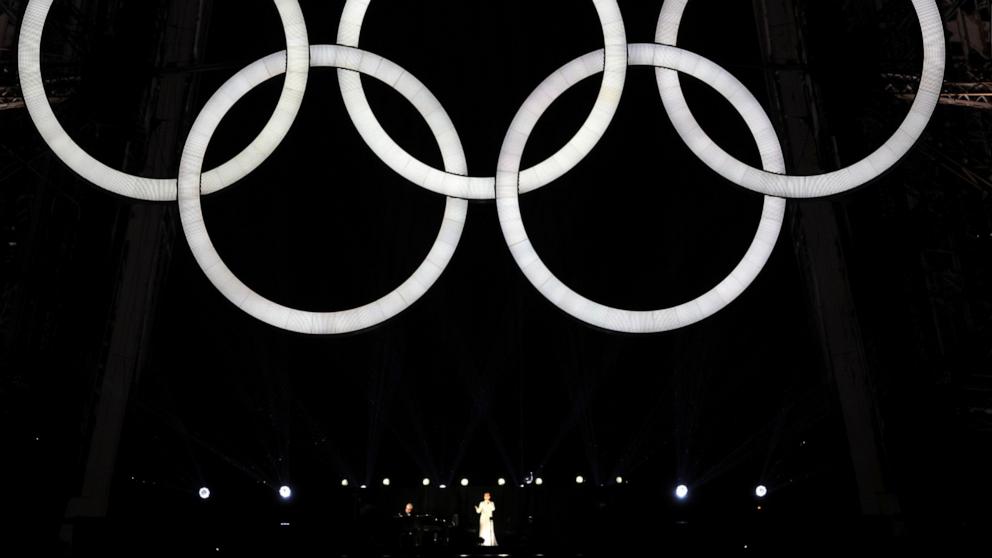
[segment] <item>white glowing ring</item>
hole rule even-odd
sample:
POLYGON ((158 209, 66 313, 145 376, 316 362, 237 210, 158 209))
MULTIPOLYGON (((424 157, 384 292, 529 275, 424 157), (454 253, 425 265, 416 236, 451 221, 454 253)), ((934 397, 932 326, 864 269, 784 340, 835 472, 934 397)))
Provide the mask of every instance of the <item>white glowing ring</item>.
MULTIPOLYGON (((285 53, 276 53, 254 63, 230 79, 211 97, 193 125, 181 158, 178 183, 180 215, 185 234, 196 260, 214 286, 233 303, 247 313, 268 324, 291 331, 310 334, 338 334, 366 329, 397 315, 421 297, 438 279, 457 247, 467 214, 468 201, 448 198, 439 234, 425 260, 405 282, 392 292, 373 302, 350 310, 320 313, 297 310, 280 305, 257 294, 236 277, 223 262, 212 243, 204 223, 200 201, 200 180, 204 153, 217 126, 236 101, 264 81, 285 71, 285 53)), ((376 55, 346 47, 323 45, 311 47, 310 60, 313 66, 337 67, 362 72, 397 88, 426 118, 442 150, 445 167, 454 172, 467 172, 466 163, 451 121, 425 112, 425 107, 433 106, 433 97, 421 83, 394 64, 376 55)))
MULTIPOLYGON (((556 153, 546 160, 521 173, 520 190, 523 194, 537 189, 557 179, 573 168, 588 154, 601 138, 612 121, 624 86, 627 64, 627 53, 624 23, 616 0, 593 0, 601 24, 604 37, 604 49, 599 55, 606 60, 602 85, 597 99, 590 114, 574 137, 556 153)), ((495 177, 482 178, 441 171, 423 163, 406 152, 385 131, 375 116, 365 94, 359 75, 353 72, 339 71, 339 81, 346 108, 357 129, 367 144, 386 165, 408 180, 426 189, 446 196, 477 200, 490 200, 494 198, 495 177)), ((357 48, 366 12, 371 0, 348 0, 340 18, 337 43, 357 48)), ((569 85, 574 83, 575 76, 558 72, 553 77, 569 85)), ((604 60, 599 60, 599 71, 603 71, 604 60)))
MULTIPOLYGON (((500 226, 514 259, 527 278, 548 300, 573 317, 604 329, 629 333, 648 333, 672 330, 692 324, 712 315, 726 306, 744 291, 765 265, 778 238, 784 217, 785 200, 766 196, 758 230, 747 252, 732 272, 714 288, 695 299, 671 308, 649 311, 632 311, 613 308, 594 302, 576 293, 554 276, 542 261, 529 240, 520 211, 518 186, 520 161, 529 136, 541 115, 571 84, 552 78, 542 83, 528 98, 513 120, 503 144, 498 163, 496 194, 500 226)), ((631 44, 629 48, 629 64, 634 65, 660 66, 688 73, 713 87, 730 102, 743 117, 758 144, 763 166, 774 172, 784 172, 785 167, 780 145, 765 139, 775 137, 772 124, 758 102, 736 78, 712 62, 698 55, 673 47, 651 44, 631 44)), ((562 69, 577 81, 594 74, 602 67, 602 51, 596 51, 573 61, 562 69)))
MULTIPOLYGON (((68 167, 91 183, 116 194, 142 200, 171 201, 176 199, 176 179, 153 179, 134 176, 111 168, 93 158, 72 140, 58 121, 48 101, 41 74, 41 42, 46 20, 54 0, 30 0, 21 24, 18 48, 18 68, 23 97, 30 116, 45 142, 68 167)), ((309 70, 309 47, 305 20, 297 0, 274 0, 285 32, 287 47, 284 63, 289 68, 279 100, 271 117, 261 132, 248 147, 231 160, 203 176, 203 192, 207 194, 220 190, 242 178, 259 166, 278 146, 290 128, 301 105, 309 70)))
MULTIPOLYGON (((880 176, 898 162, 917 142, 931 118, 938 102, 942 87, 945 64, 945 42, 943 25, 939 9, 933 0, 912 0, 921 28, 924 54, 923 70, 918 92, 907 116, 891 138, 872 154, 850 166, 833 172, 811 176, 792 176, 759 170, 741 162, 725 152, 708 137, 690 113, 676 72, 668 70, 657 70, 657 77, 664 104, 679 134, 692 151, 710 168, 732 182, 750 190, 768 195, 792 198, 814 198, 842 193, 863 185, 880 176)), ((668 0, 663 4, 656 33, 656 42, 675 46, 677 41, 679 26, 688 0, 668 0)))

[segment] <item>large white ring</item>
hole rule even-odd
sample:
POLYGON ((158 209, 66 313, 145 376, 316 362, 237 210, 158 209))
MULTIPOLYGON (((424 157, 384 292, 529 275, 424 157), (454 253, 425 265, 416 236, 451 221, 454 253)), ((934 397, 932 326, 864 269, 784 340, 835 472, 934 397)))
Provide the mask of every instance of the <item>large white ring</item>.
MULTIPOLYGON (((522 172, 520 182, 520 192, 525 193, 537 189, 559 178, 580 162, 599 141, 612 121, 624 86, 627 64, 627 53, 624 23, 616 0, 593 0, 601 24, 604 37, 604 50, 600 52, 599 71, 605 67, 602 85, 592 111, 575 136, 562 148, 546 160, 522 172)), ((396 143, 383 128, 375 116, 366 96, 358 73, 339 70, 339 81, 347 111, 364 140, 384 163, 406 179, 426 189, 446 196, 477 200, 494 200, 495 177, 470 177, 436 169, 411 156, 396 143)), ((357 47, 366 13, 371 0, 348 0, 340 20, 337 41, 341 45, 357 47)), ((574 76, 558 71, 553 78, 569 84, 574 83, 574 76)))
MULTIPOLYGON (((920 25, 923 41, 923 70, 918 92, 907 116, 891 138, 872 154, 850 166, 833 172, 811 176, 792 176, 756 169, 734 158, 713 142, 701 128, 690 112, 680 85, 677 72, 661 69, 657 70, 657 79, 663 102, 679 134, 695 155, 710 168, 730 181, 750 190, 768 195, 792 198, 812 198, 839 194, 861 186, 880 176, 898 162, 917 142, 931 118, 938 102, 942 87, 945 64, 945 42, 943 25, 939 9, 933 0, 912 0, 920 25)), ((667 0, 662 7, 656 33, 656 42, 674 46, 677 42, 679 26, 688 0, 667 0)))
MULTIPOLYGON (((423 295, 438 279, 455 251, 467 216, 468 201, 448 198, 439 234, 425 260, 403 284, 378 300, 357 308, 335 312, 307 312, 282 306, 257 294, 234 275, 221 259, 211 241, 204 222, 200 201, 200 180, 204 153, 217 126, 236 101, 264 81, 285 71, 285 53, 276 53, 254 63, 230 79, 211 97, 193 125, 181 158, 178 184, 180 215, 185 234, 196 260, 215 287, 233 303, 247 313, 268 324, 291 331, 310 334, 337 334, 357 331, 374 326, 400 313, 423 295)), ((428 122, 441 148, 445 166, 452 172, 467 173, 466 162, 451 121, 444 114, 426 112, 440 106, 422 84, 396 65, 376 55, 351 48, 331 45, 311 46, 310 62, 314 66, 345 68, 367 74, 393 86, 411 102, 428 122)))
MULTIPOLYGON (((171 201, 176 199, 176 179, 153 179, 134 176, 111 168, 93 158, 73 141, 58 121, 49 103, 42 80, 40 51, 44 28, 53 0, 30 0, 21 24, 18 48, 18 64, 21 89, 29 115, 46 143, 65 164, 84 179, 113 193, 136 199, 158 201, 171 201)), ((260 165, 279 145, 291 126, 301 105, 309 70, 309 47, 305 20, 297 0, 274 0, 285 32, 287 47, 284 63, 289 67, 279 100, 271 117, 259 135, 252 143, 234 158, 203 176, 203 192, 207 194, 217 191, 241 179, 260 165)))
MULTIPOLYGON (((530 242, 520 212, 518 187, 520 162, 527 141, 539 118, 550 105, 576 81, 592 75, 602 68, 602 52, 594 52, 571 62, 562 69, 575 78, 571 84, 552 78, 544 82, 530 95, 513 120, 501 149, 496 180, 497 209, 503 234, 514 259, 529 281, 550 301, 568 314, 592 325, 609 330, 630 333, 648 333, 672 330, 692 324, 712 315, 726 306, 746 289, 765 265, 776 243, 784 219, 785 200, 766 196, 758 230, 747 252, 732 272, 714 288, 693 300, 671 308, 649 311, 632 311, 613 308, 590 300, 575 292, 555 277, 543 262, 530 242)), ((744 86, 728 72, 701 56, 673 47, 650 44, 631 44, 629 48, 629 64, 670 68, 687 73, 710 85, 726 98, 744 118, 759 147, 763 166, 773 172, 785 172, 784 159, 779 142, 770 140, 776 136, 773 126, 758 102, 744 86)))

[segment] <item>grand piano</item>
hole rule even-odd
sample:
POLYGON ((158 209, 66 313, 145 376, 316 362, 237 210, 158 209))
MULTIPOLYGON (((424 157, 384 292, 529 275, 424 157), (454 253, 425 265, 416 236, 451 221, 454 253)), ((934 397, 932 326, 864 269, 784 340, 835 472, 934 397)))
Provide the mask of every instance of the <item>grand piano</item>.
POLYGON ((408 514, 402 513, 393 518, 394 531, 397 535, 399 546, 404 547, 439 546, 447 546, 450 540, 450 531, 453 526, 451 521, 429 514, 408 514))

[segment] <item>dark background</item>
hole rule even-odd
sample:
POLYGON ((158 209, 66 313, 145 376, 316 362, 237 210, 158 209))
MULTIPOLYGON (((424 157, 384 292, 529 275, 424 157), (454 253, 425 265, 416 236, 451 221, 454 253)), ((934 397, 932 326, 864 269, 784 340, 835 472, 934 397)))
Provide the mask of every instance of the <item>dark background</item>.
MULTIPOLYGON (((989 118, 981 109, 941 106, 919 147, 881 180, 833 199, 791 202, 782 236, 767 267, 744 295, 716 316, 683 330, 632 337, 594 329, 560 312, 525 281, 505 247, 493 203, 472 203, 460 247, 438 283, 410 309, 372 331, 337 337, 309 337, 277 330, 240 312, 212 288, 190 255, 174 207, 118 198, 82 181, 50 154, 22 109, 0 112, 3 280, 0 405, 4 468, 13 489, 2 505, 16 514, 16 539, 56 549, 69 498, 79 495, 115 326, 127 312, 118 293, 128 257, 146 250, 166 255, 143 289, 155 295, 141 315, 143 344, 129 393, 106 519, 76 522, 77 549, 163 539, 190 550, 308 540, 329 549, 367 545, 380 517, 400 510, 405 502, 472 527, 482 490, 494 490, 501 543, 552 548, 703 539, 728 548, 763 544, 792 531, 825 543, 863 535, 914 541, 987 532, 989 524, 990 260, 992 241, 986 152, 977 147, 989 118), (835 210, 852 305, 849 319, 860 327, 886 490, 899 504, 881 515, 863 513, 835 376, 824 356, 794 209, 819 205, 835 210), (162 246, 128 241, 136 207, 166 223, 162 246), (671 497, 679 481, 692 490, 686 503, 671 497), (275 492, 282 483, 293 487, 294 499, 282 503, 275 492), (761 503, 752 494, 759 481, 770 489, 761 503), (202 485, 214 493, 206 503, 195 495, 202 485)), ((362 142, 343 109, 334 70, 316 69, 312 74, 299 119, 277 152, 247 179, 204 201, 205 218, 220 255, 247 285, 277 302, 317 312, 355 307, 389 292, 416 269, 436 236, 445 200, 395 176, 362 142)), ((708 290, 732 270, 751 242, 761 211, 761 197, 727 183, 697 161, 676 135, 662 109, 651 69, 632 67, 617 118, 593 153, 562 179, 520 199, 529 234, 550 269, 576 291, 605 304, 636 310, 676 305, 708 290)), ((148 162, 177 157, 190 123, 211 93, 240 67, 285 46, 275 8, 267 0, 210 1, 199 61, 174 67, 155 57, 168 33, 160 18, 170 2, 156 1, 56 3, 45 32, 46 76, 66 76, 69 94, 55 110, 71 136, 103 162, 141 175, 174 176, 148 162), (187 109, 148 119, 149 83, 171 72, 189 83, 187 109), (171 149, 151 153, 142 139, 165 121, 181 130, 171 149)), ((491 175, 507 125, 532 88, 564 63, 601 46, 602 38, 591 1, 372 2, 360 46, 397 62, 431 88, 457 125, 473 175, 491 175)), ((800 2, 808 51, 806 69, 819 89, 822 169, 833 170, 867 155, 894 131, 909 105, 887 89, 882 74, 919 72, 919 36, 909 2, 893 1, 877 12, 845 3, 800 2)), ((679 44, 728 68, 773 112, 753 3, 691 1, 679 44)), ((596 96, 599 80, 593 77, 564 95, 540 122, 527 147, 525 166, 551 155, 579 128, 596 96)), ((396 92, 368 78, 365 86, 383 127, 409 152, 438 167, 441 157, 425 124, 396 92)), ((206 156, 210 167, 236 154, 263 125, 280 92, 278 78, 251 93, 223 122, 206 156)), ((734 110, 704 85, 684 77, 689 102, 705 128, 727 151, 756 166, 757 151, 734 110)), ((301 1, 312 44, 333 43, 342 2, 301 1)), ((652 41, 660 3, 621 1, 630 43, 652 41)), ((988 53, 960 54, 951 43, 949 81, 983 65, 988 53)), ((957 8, 988 24, 988 14, 968 2, 957 8)))

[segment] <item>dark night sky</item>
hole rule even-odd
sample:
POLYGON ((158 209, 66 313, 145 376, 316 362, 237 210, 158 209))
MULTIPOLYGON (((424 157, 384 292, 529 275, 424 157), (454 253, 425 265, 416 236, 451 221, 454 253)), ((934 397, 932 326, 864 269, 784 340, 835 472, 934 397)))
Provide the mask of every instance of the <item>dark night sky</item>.
MULTIPOLYGON (((438 283, 409 310, 373 330, 340 337, 310 337, 279 331, 240 312, 209 285, 179 233, 152 324, 149 358, 133 390, 120 448, 112 513, 125 514, 151 505, 183 508, 204 483, 242 505, 266 510, 274 501, 266 491, 286 481, 299 491, 301 509, 318 507, 342 477, 372 484, 390 476, 400 492, 425 477, 449 483, 463 476, 489 483, 501 475, 516 483, 532 470, 562 485, 578 474, 605 484, 618 473, 664 499, 678 479, 699 489, 699 507, 749 506, 748 492, 759 479, 780 494, 783 509, 854 514, 859 502, 835 389, 824 367, 788 219, 768 267, 738 301, 703 323, 665 334, 628 337, 594 329, 560 312, 531 287, 509 256, 492 203, 473 203, 458 251, 438 283)), ((338 310, 366 303, 393 289, 418 266, 437 232, 445 201, 398 178, 364 145, 346 115, 332 69, 313 70, 302 111, 283 146, 248 179, 204 201, 206 223, 221 256, 244 283, 277 302, 309 310, 338 310)), ((639 310, 674 305, 699 295, 721 280, 744 254, 758 223, 762 198, 724 181, 696 160, 675 134, 658 99, 653 70, 633 67, 616 121, 590 156, 561 180, 521 199, 528 232, 551 270, 577 291, 604 304, 639 310)), ((458 129, 473 175, 492 175, 506 126, 535 85, 565 62, 602 46, 592 1, 449 2, 372 2, 360 46, 395 61, 423 81, 442 102, 458 129)), ((802 204, 835 204, 844 211, 852 285, 874 373, 878 375, 889 444, 886 466, 907 513, 922 513, 941 496, 919 494, 932 475, 948 475, 956 462, 980 455, 934 387, 933 373, 908 350, 922 335, 912 290, 919 246, 949 231, 919 231, 917 218, 882 217, 909 174, 927 163, 915 152, 888 176, 844 197, 802 204), (920 451, 912 440, 938 444, 920 451)), ((105 335, 116 264, 106 247, 120 241, 120 215, 134 203, 89 187, 49 155, 41 164, 81 201, 70 254, 49 238, 25 265, 38 278, 52 262, 67 259, 43 284, 62 302, 48 304, 57 347, 29 346, 17 360, 27 403, 13 406, 22 426, 11 433, 18 441, 38 433, 52 444, 41 450, 23 442, 42 470, 64 480, 47 496, 56 516, 81 474, 79 420, 105 335)), ((908 106, 883 92, 876 76, 886 68, 876 54, 887 35, 870 26, 844 30, 840 14, 820 6, 809 23, 811 63, 842 164, 854 162, 884 141, 908 106)), ((120 141, 141 109, 135 79, 146 85, 154 45, 142 44, 140 26, 152 17, 135 7, 84 63, 79 98, 58 109, 72 135, 112 166, 121 166, 120 141), (95 134, 87 119, 102 122, 95 134)), ((240 66, 284 47, 274 7, 266 0, 215 1, 204 64, 219 67, 201 74, 197 107, 240 66)), ((734 73, 768 106, 751 2, 721 2, 719 11, 698 0, 688 8, 679 45, 713 59, 734 73)), ((532 165, 557 150, 585 119, 600 84, 593 77, 560 98, 538 125, 523 162, 532 165)), ((427 128, 400 96, 378 82, 364 81, 383 127, 412 154, 440 166, 440 155, 427 128)), ((282 83, 274 79, 248 96, 223 122, 207 154, 208 166, 230 158, 264 125, 282 83)), ((757 166, 757 149, 731 108, 703 85, 685 78, 689 102, 706 130, 729 152, 757 166)), ((302 1, 312 44, 333 44, 341 2, 302 1)), ((629 42, 649 42, 654 36, 658 2, 621 1, 629 42)), ((980 337, 969 335, 945 361, 979 365, 980 337)), ((41 143, 22 119, 18 141, 41 143)), ((975 502, 957 495, 950 500, 966 509, 975 502)), ((958 483, 979 477, 966 465, 958 483)))
MULTIPOLYGON (((700 475, 782 411, 782 386, 807 385, 816 377, 816 357, 802 323, 803 298, 787 249, 778 251, 771 269, 739 303, 705 324, 668 335, 625 337, 594 330, 558 312, 524 281, 505 248, 491 202, 472 205, 461 247, 440 282, 413 309, 375 330, 338 339, 292 336, 246 318, 210 288, 181 247, 168 282, 157 336, 163 349, 147 394, 153 405, 167 392, 187 427, 224 442, 245 419, 256 426, 244 434, 263 443, 224 449, 276 475, 259 451, 286 458, 292 465, 334 476, 381 477, 520 474, 544 466, 567 479, 581 472, 612 479, 613 471, 649 476, 700 475), (681 442, 672 439, 672 428, 700 429, 681 442), (728 412, 744 420, 715 420, 728 412)), ((315 71, 303 113, 288 142, 252 178, 205 203, 205 214, 219 251, 246 283, 284 304, 316 310, 343 309, 375 299, 400 283, 420 263, 436 233, 444 200, 404 183, 370 153, 350 126, 337 93, 334 72, 315 71)), ((623 110, 595 154, 565 178, 524 200, 525 216, 538 249, 564 281, 597 300, 634 310, 668 306, 698 295, 727 274, 748 246, 760 213, 761 198, 720 183, 680 146, 657 100, 650 69, 634 69, 623 110)), ((460 129, 472 172, 491 175, 504 128, 534 84, 570 58, 597 48, 599 34, 593 6, 537 9, 531 19, 508 7, 483 3, 470 8, 435 5, 424 10, 372 8, 363 45, 402 64, 432 87, 460 129)), ((527 157, 535 163, 564 143, 586 116, 599 84, 591 79, 569 94, 541 124, 527 157)), ((395 93, 376 83, 370 89, 381 119, 402 145, 437 165, 440 158, 425 127, 395 93)), ((216 139, 210 160, 225 160, 263 122, 280 85, 273 82, 233 113, 216 139)), ((705 112, 729 148, 754 162, 753 149, 727 109, 712 101, 705 112)), ((755 38, 726 18, 725 53, 742 58, 730 34, 756 51, 755 38)), ((259 30, 242 28, 221 33, 226 45, 244 43, 259 30)), ((631 17, 630 37, 652 37, 644 15, 631 17)), ((334 28, 312 24, 313 43, 333 40, 334 28)), ((259 55, 279 45, 275 25, 271 45, 255 45, 259 55)))

